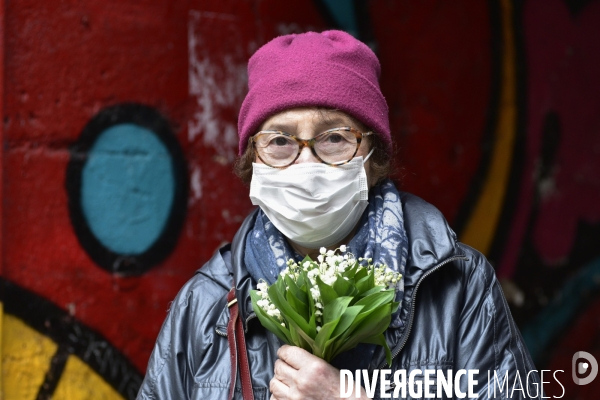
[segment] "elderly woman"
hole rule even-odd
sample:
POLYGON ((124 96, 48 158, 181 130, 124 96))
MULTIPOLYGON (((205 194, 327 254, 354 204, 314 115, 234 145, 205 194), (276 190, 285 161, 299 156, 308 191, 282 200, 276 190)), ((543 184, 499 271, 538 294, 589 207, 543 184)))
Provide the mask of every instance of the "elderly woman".
MULTIPOLYGON (((142 399, 227 399, 233 381, 233 398, 280 399, 332 399, 340 397, 340 369, 388 369, 383 348, 365 343, 335 358, 331 365, 300 348, 284 345, 260 324, 252 309, 249 292, 261 280, 273 283, 289 258, 316 257, 320 247, 333 249, 345 244, 353 255, 372 258, 374 263, 385 264, 403 275, 396 297, 401 303, 385 335, 393 356, 391 370, 462 370, 480 370, 475 392, 486 399, 488 371, 511 384, 519 377, 525 390, 517 390, 511 398, 530 398, 539 382, 531 360, 511 316, 491 266, 480 253, 458 242, 438 209, 414 196, 399 192, 388 178, 392 149, 387 105, 378 85, 380 65, 370 48, 342 31, 280 36, 259 49, 248 62, 249 90, 239 114, 239 157, 235 172, 250 186, 250 200, 259 207, 246 218, 230 245, 223 246, 182 289, 172 305, 149 362, 148 371, 138 397, 142 399), (240 357, 247 356, 249 369, 233 375, 227 329, 232 301, 226 297, 233 286, 247 350, 240 357), (241 391, 243 377, 251 380, 252 390, 241 391)), ((466 393, 466 379, 459 384, 466 393)))

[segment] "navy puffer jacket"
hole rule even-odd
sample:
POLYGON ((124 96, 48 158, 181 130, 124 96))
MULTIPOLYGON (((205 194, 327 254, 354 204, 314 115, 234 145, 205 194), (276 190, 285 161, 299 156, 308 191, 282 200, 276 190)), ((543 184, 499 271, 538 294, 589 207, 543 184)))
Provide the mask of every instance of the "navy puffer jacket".
MULTIPOLYGON (((494 370, 501 381, 508 377, 510 391, 516 379, 521 380, 525 390, 514 390, 512 399, 541 398, 542 394, 538 392, 540 380, 531 359, 512 317, 493 269, 482 254, 458 241, 442 215, 435 207, 410 194, 402 194, 401 198, 409 246, 409 255, 404 277, 405 292, 401 308, 402 328, 387 330, 386 337, 393 354, 392 370, 405 369, 407 376, 414 370, 479 370, 475 392, 479 392, 479 398, 487 398, 488 370, 493 378, 494 370)), ((264 400, 270 398, 269 387, 277 350, 281 344, 277 338, 261 326, 252 309, 249 292, 256 285, 243 264, 244 242, 247 232, 252 228, 256 211, 243 222, 231 245, 221 247, 181 290, 174 301, 158 337, 138 399, 226 399, 229 391, 231 370, 226 328, 229 317, 226 296, 233 282, 237 288, 239 309, 244 324, 255 399, 264 400)), ((383 350, 379 347, 369 369, 388 368, 383 350)), ((237 378, 236 398, 242 399, 240 382, 237 378)), ((466 392, 467 379, 461 379, 461 391, 466 392)), ((502 395, 498 389, 496 398, 506 398, 506 385, 502 395)), ((434 384, 429 391, 435 394, 437 390, 434 384)), ((415 377, 422 382, 423 374, 415 377)))

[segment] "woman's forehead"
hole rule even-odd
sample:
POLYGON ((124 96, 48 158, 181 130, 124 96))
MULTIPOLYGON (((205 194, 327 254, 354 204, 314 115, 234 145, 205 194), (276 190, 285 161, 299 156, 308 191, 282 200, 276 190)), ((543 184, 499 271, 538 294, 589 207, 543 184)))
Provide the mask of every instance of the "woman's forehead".
POLYGON ((261 130, 267 129, 284 130, 297 129, 300 127, 310 126, 316 129, 326 129, 341 126, 349 126, 357 128, 361 128, 361 124, 347 114, 340 110, 321 108, 295 108, 283 111, 268 118, 261 126, 261 130))

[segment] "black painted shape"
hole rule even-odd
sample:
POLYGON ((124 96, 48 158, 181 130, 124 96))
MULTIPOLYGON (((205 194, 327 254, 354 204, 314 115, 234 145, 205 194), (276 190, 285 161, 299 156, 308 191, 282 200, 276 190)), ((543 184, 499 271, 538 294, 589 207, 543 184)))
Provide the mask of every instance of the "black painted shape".
MULTIPOLYGON (((582 267, 600 256, 599 240, 600 236, 600 224, 590 224, 583 221, 578 222, 573 246, 567 258, 566 263, 560 266, 547 266, 537 252, 533 240, 533 227, 538 215, 538 208, 532 214, 518 262, 518 267, 512 280, 522 289, 525 295, 525 303, 520 307, 510 306, 513 317, 518 326, 524 326, 530 323, 547 305, 550 300, 563 293, 563 287, 568 280, 579 273, 582 267)), ((539 357, 533 361, 539 370, 547 368, 552 357, 560 350, 559 346, 564 339, 566 334, 574 327, 573 323, 578 320, 591 304, 600 298, 600 289, 597 285, 593 290, 580 293, 581 302, 577 310, 572 313, 568 322, 561 327, 555 332, 553 340, 549 342, 546 348, 539 352, 539 357)))
POLYGON ((322 0, 312 0, 317 10, 323 19, 326 25, 331 29, 341 29, 341 26, 340 26, 328 7, 322 0))
POLYGON ((50 400, 52 397, 57 387, 65 368, 67 360, 70 354, 67 348, 63 345, 59 344, 57 351, 52 358, 49 369, 45 376, 43 384, 41 385, 36 398, 38 400, 50 400))
POLYGON ((171 129, 169 122, 151 107, 139 104, 126 103, 113 106, 102 110, 90 120, 83 130, 78 141, 70 148, 71 158, 68 164, 65 183, 69 201, 69 208, 71 223, 81 245, 96 264, 109 272, 124 275, 140 275, 166 258, 176 246, 186 216, 188 188, 187 168, 183 153, 179 144, 171 129), (170 154, 173 165, 175 188, 173 203, 167 222, 160 236, 148 250, 138 255, 117 254, 103 245, 96 237, 89 227, 81 206, 81 175, 86 162, 88 153, 101 133, 112 126, 124 123, 132 123, 150 130, 165 146, 170 154))
POLYGON ((545 116, 542 132, 541 163, 536 178, 536 182, 539 183, 551 176, 554 169, 555 159, 556 154, 559 148, 561 135, 561 125, 559 116, 556 112, 552 111, 545 116))
MULTIPOLYGON (((374 52, 377 52, 377 45, 373 30, 368 6, 369 0, 353 0, 354 4, 355 21, 357 25, 357 38, 368 45, 374 52)), ((344 29, 338 22, 327 5, 323 0, 312 0, 316 8, 322 17, 326 25, 331 29, 344 29)))
POLYGON ((38 393, 38 398, 50 397, 61 377, 68 355, 74 354, 84 362, 126 399, 135 399, 143 378, 141 374, 121 352, 113 346, 100 334, 87 327, 51 302, 26 290, 7 280, 0 278, 0 284, 3 292, 4 310, 7 314, 16 316, 33 329, 57 343, 59 347, 57 352, 52 359, 50 369, 43 384, 38 393))
POLYGON ((354 8, 356 15, 356 19, 358 34, 358 38, 365 43, 376 53, 378 53, 377 43, 373 29, 372 22, 368 5, 369 0, 354 0, 354 8))
POLYGON ((514 2, 513 7, 513 30, 515 39, 516 59, 515 69, 516 73, 516 133, 513 148, 511 166, 502 209, 488 258, 493 264, 501 259, 511 231, 512 218, 518 206, 521 195, 521 184, 526 157, 527 131, 527 81, 525 39, 522 20, 523 2, 514 2))
POLYGON ((478 168, 472 178, 465 196, 458 211, 455 220, 451 222, 453 227, 460 237, 468 222, 471 214, 475 207, 480 196, 488 174, 490 167, 495 137, 495 131, 497 126, 502 82, 503 41, 502 30, 502 10, 499 0, 488 0, 490 24, 491 70, 490 96, 485 125, 481 141, 481 156, 478 168))
MULTIPOLYGON (((539 165, 535 175, 536 191, 531 206, 531 211, 515 272, 512 279, 523 291, 525 295, 525 304, 519 308, 511 308, 515 321, 519 324, 526 324, 539 313, 549 300, 559 295, 564 284, 577 270, 600 254, 597 245, 596 233, 600 231, 600 224, 594 226, 579 222, 574 246, 571 250, 566 263, 561 266, 548 266, 542 260, 535 247, 533 237, 534 228, 538 219, 542 197, 540 184, 545 180, 550 179, 555 168, 555 159, 560 147, 561 133, 561 124, 559 115, 555 111, 551 111, 546 114, 542 128, 542 133, 539 165)), ((568 323, 555 337, 539 360, 533 360, 538 364, 547 365, 553 350, 570 327, 568 323)), ((591 293, 581 305, 577 313, 571 314, 571 321, 575 320, 580 312, 583 312, 598 293, 591 293)))
POLYGON ((563 0, 563 1, 568 8, 571 14, 571 16, 575 18, 579 16, 579 15, 586 7, 588 5, 594 1, 598 1, 596 0, 563 0))

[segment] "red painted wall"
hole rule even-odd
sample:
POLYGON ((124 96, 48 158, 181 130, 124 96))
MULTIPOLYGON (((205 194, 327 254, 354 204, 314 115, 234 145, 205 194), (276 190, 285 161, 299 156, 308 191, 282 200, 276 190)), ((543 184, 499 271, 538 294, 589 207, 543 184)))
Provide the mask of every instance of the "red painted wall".
POLYGON ((251 208, 245 189, 231 171, 231 163, 237 143, 223 141, 221 127, 236 124, 237 109, 244 93, 243 67, 251 52, 266 40, 295 23, 300 30, 310 26, 320 29, 324 27, 318 14, 310 4, 298 7, 274 1, 256 3, 227 1, 151 2, 46 2, 25 1, 7 3, 4 49, 6 56, 4 124, 5 190, 3 209, 5 238, 2 246, 4 250, 3 277, 71 312, 74 317, 101 334, 143 371, 156 336, 170 302, 179 288, 223 242, 230 240, 241 220, 251 208), (79 244, 69 217, 65 178, 70 146, 76 141, 87 122, 103 108, 125 102, 134 102, 152 106, 170 120, 189 167, 190 195, 186 221, 175 250, 165 261, 142 276, 126 277, 112 275, 96 266, 79 244), (220 103, 214 90, 208 93, 209 101, 217 103, 210 114, 200 106, 189 84, 190 54, 190 34, 200 41, 197 58, 208 65, 204 77, 211 90, 233 84, 235 96, 220 103), (202 129, 192 136, 188 128, 198 113, 212 119, 218 125, 215 141, 204 140, 202 129), (239 69, 228 73, 229 62, 239 69))

